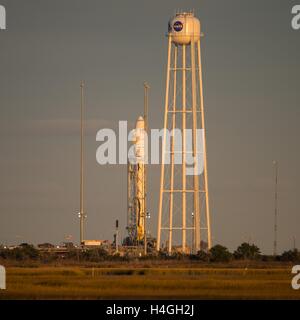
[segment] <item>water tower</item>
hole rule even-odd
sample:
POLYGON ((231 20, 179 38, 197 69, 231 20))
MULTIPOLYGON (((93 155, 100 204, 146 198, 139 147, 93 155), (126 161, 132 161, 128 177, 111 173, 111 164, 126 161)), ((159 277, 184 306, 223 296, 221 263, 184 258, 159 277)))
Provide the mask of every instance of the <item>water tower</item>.
POLYGON ((200 48, 201 36, 200 21, 190 12, 177 13, 169 22, 168 29, 168 50, 164 121, 164 128, 169 130, 180 129, 181 135, 179 139, 173 133, 168 144, 167 130, 164 131, 162 147, 162 157, 158 222, 157 251, 165 246, 169 254, 176 249, 184 253, 196 252, 202 249, 211 249, 211 236, 206 149, 206 138, 203 97, 201 52, 200 48), (195 169, 194 174, 190 173, 190 167, 186 162, 193 155, 195 169), (199 132, 202 133, 199 139, 199 132), (167 157, 170 161, 166 161, 167 157))

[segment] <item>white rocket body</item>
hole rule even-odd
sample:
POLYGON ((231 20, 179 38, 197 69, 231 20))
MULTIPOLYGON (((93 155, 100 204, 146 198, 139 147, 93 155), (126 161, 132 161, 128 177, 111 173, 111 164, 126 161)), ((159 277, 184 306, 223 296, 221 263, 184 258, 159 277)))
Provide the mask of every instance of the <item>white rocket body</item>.
POLYGON ((139 241, 144 239, 145 223, 145 123, 144 118, 140 116, 136 122, 135 137, 135 142, 134 140, 135 148, 135 158, 136 162, 135 167, 136 172, 135 205, 136 218, 137 232, 137 238, 139 241))

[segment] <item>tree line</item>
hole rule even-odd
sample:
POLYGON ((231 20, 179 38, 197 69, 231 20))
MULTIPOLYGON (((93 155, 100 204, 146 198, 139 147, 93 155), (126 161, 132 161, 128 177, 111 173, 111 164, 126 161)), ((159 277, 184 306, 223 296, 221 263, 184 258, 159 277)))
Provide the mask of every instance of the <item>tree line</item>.
MULTIPOLYGON (((230 252, 226 247, 219 244, 215 245, 208 251, 201 250, 195 254, 184 255, 180 252, 176 252, 171 255, 164 251, 160 251, 158 254, 154 252, 139 258, 144 260, 148 259, 159 260, 179 260, 183 259, 206 262, 208 263, 213 262, 229 262, 235 260, 250 260, 265 261, 300 262, 300 253, 297 249, 285 251, 280 255, 276 256, 261 254, 260 249, 255 245, 244 242, 240 245, 237 248, 234 252, 230 252)), ((88 262, 117 261, 129 261, 137 258, 128 253, 123 255, 117 254, 109 254, 108 251, 103 248, 87 249, 85 250, 71 249, 63 254, 41 251, 29 244, 22 244, 19 246, 12 249, 0 247, 0 259, 4 260, 23 261, 28 260, 39 261, 46 263, 62 259, 73 261, 88 262)))

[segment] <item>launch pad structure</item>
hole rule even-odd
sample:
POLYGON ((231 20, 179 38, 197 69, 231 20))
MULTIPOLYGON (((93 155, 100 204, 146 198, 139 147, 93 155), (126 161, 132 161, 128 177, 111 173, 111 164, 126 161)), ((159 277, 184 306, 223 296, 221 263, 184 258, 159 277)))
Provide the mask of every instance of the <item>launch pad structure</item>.
MULTIPOLYGON (((157 241, 151 240, 152 246, 155 242, 156 251, 164 250, 171 254, 178 250, 184 254, 196 253, 200 250, 208 250, 212 247, 207 166, 207 155, 201 54, 201 27, 200 22, 192 12, 180 12, 170 19, 168 26, 168 35, 167 73, 166 82, 162 151, 157 228, 157 241), (175 133, 176 128, 182 132, 179 138, 175 133), (167 131, 171 132, 169 144, 167 140, 167 131), (192 167, 189 161, 192 156, 192 167), (191 130, 191 135, 187 133, 191 130)), ((148 96, 149 86, 144 82, 144 115, 137 119, 133 144, 135 153, 128 159, 127 170, 127 231, 128 235, 124 242, 124 246, 138 247, 139 251, 144 245, 144 254, 147 254, 147 183, 147 166, 145 154, 148 150, 148 96)), ((83 125, 83 83, 81 83, 81 146, 80 155, 81 159, 80 170, 80 244, 84 242, 84 221, 86 217, 84 206, 84 198, 83 141, 84 136, 83 125)))
POLYGON ((144 83, 144 117, 140 117, 137 119, 134 136, 134 156, 128 159, 127 172, 127 227, 129 243, 132 246, 144 245, 144 254, 147 254, 147 231, 146 224, 147 214, 147 166, 145 161, 146 157, 147 147, 146 141, 148 132, 148 93, 150 86, 146 83, 144 83))

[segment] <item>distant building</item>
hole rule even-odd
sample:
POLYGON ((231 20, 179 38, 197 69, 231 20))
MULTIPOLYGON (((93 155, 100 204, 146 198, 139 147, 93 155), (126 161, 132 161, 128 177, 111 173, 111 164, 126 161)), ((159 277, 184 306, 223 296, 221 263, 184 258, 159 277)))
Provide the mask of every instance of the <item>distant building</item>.
POLYGON ((83 245, 86 247, 98 247, 105 246, 109 245, 109 241, 107 240, 83 240, 83 245))
POLYGON ((51 249, 55 247, 53 244, 49 243, 41 243, 43 244, 39 244, 37 245, 38 249, 51 249))
POLYGON ((73 242, 64 242, 63 245, 64 248, 70 249, 74 249, 75 247, 73 242))

